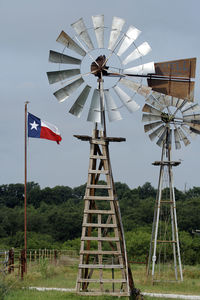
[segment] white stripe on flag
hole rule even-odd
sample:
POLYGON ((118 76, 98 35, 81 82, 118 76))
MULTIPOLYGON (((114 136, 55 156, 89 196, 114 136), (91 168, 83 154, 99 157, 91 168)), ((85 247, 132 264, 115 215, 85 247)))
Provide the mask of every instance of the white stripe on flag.
POLYGON ((50 129, 52 131, 58 135, 60 135, 60 133, 57 127, 56 126, 45 121, 42 121, 41 119, 41 127, 45 127, 50 129))

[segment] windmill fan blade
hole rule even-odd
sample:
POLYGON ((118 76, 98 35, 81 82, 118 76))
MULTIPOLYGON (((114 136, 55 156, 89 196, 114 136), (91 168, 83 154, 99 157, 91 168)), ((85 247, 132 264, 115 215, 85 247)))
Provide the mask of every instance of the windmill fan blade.
POLYGON ((186 122, 186 121, 198 124, 200 124, 200 122, 197 121, 200 121, 200 114, 195 114, 197 115, 193 114, 192 115, 188 115, 183 117, 183 121, 186 122))
POLYGON ((152 114, 161 116, 161 113, 163 113, 159 110, 155 108, 154 108, 148 104, 145 104, 142 110, 143 112, 147 113, 151 113, 152 114))
POLYGON ((189 105, 191 104, 189 103, 185 100, 181 99, 178 99, 178 101, 176 105, 177 108, 181 110, 182 110, 182 109, 186 104, 189 105))
POLYGON ((79 65, 81 64, 81 60, 64 54, 62 53, 57 52, 50 50, 49 57, 49 61, 53 63, 66 64, 74 64, 79 65))
POLYGON ((144 64, 138 66, 126 69, 124 69, 124 74, 126 75, 130 74, 131 76, 131 74, 136 75, 146 75, 150 73, 155 73, 154 63, 152 62, 144 64))
POLYGON ((115 47, 115 45, 119 37, 124 24, 125 24, 125 22, 122 18, 116 17, 114 16, 113 18, 111 31, 110 36, 108 48, 109 50, 113 51, 115 47))
POLYGON ((153 91, 152 94, 152 95, 156 100, 159 104, 163 106, 163 109, 166 107, 165 98, 166 95, 153 91))
POLYGON ((180 149, 181 147, 180 141, 180 137, 177 129, 174 129, 174 135, 175 143, 175 147, 176 149, 180 149))
POLYGON ((181 128, 177 128, 178 132, 179 135, 185 146, 189 145, 190 143, 189 139, 187 137, 181 128))
POLYGON ((161 111, 165 108, 164 107, 159 101, 158 102, 154 95, 154 93, 151 94, 151 96, 150 94, 146 100, 146 102, 150 104, 156 108, 161 111))
POLYGON ((176 107, 177 107, 177 106, 179 99, 176 97, 171 97, 171 106, 176 107))
POLYGON ((161 147, 162 146, 164 141, 166 141, 166 139, 167 129, 165 128, 163 132, 159 138, 156 144, 161 147))
POLYGON ((195 138, 196 134, 197 133, 195 133, 186 126, 182 124, 181 123, 181 127, 191 138, 195 138))
POLYGON ((124 66, 125 65, 139 58, 148 54, 151 50, 151 49, 150 45, 146 42, 145 42, 142 44, 134 50, 131 54, 127 56, 125 60, 123 62, 124 66))
POLYGON ((72 77, 79 74, 80 74, 80 69, 69 69, 71 70, 67 70, 57 71, 47 72, 48 80, 49 80, 49 84, 51 84, 61 81, 66 80, 64 79, 72 77))
POLYGON ((190 126, 191 131, 195 132, 198 131, 200 132, 200 124, 196 124, 188 121, 184 123, 186 123, 189 127, 190 126))
POLYGON ((150 134, 149 133, 149 138, 153 141, 156 137, 160 137, 162 134, 164 130, 165 126, 163 125, 161 126, 154 131, 150 134))
POLYGON ((117 109, 117 107, 114 101, 109 92, 109 90, 104 90, 106 106, 107 107, 108 117, 110 122, 118 120, 121 120, 122 118, 120 113, 117 109))
POLYGON ((120 83, 137 93, 145 97, 147 97, 147 95, 151 92, 151 88, 150 88, 146 86, 141 85, 125 78, 121 78, 120 81, 120 83))
POLYGON ((62 102, 68 98, 80 85, 84 82, 82 78, 80 78, 70 84, 66 86, 65 87, 58 90, 54 93, 54 95, 60 103, 61 102, 62 102))
POLYGON ((143 114, 142 117, 142 121, 145 122, 153 122, 159 120, 161 120, 161 116, 149 114, 143 114))
POLYGON ((71 25, 73 29, 74 29, 77 34, 87 46, 90 50, 94 49, 94 47, 89 35, 87 31, 87 29, 82 18, 80 18, 80 19, 72 24, 71 25))
POLYGON ((71 50, 75 51, 78 54, 82 56, 85 56, 86 54, 86 52, 68 35, 63 31, 62 30, 56 41, 60 43, 71 50))
POLYGON ((193 112, 198 111, 200 110, 200 105, 196 104, 193 105, 183 110, 182 111, 183 115, 193 112))
POLYGON ((183 110, 190 107, 191 105, 191 103, 189 101, 181 99, 179 99, 179 102, 181 100, 182 102, 178 108, 182 111, 183 110))
POLYGON ((172 140, 172 129, 169 129, 168 140, 167 142, 170 148, 171 148, 172 140))
POLYGON ((123 40, 119 49, 117 53, 118 56, 121 56, 129 47, 138 37, 140 34, 142 32, 133 26, 130 26, 128 30, 125 35, 124 34, 123 40))
POLYGON ((87 121, 99 123, 101 123, 101 117, 100 100, 100 91, 96 89, 95 89, 93 93, 93 94, 89 111, 87 119, 87 121))
POLYGON ((79 118, 84 107, 86 101, 88 97, 89 93, 91 89, 91 87, 87 85, 83 90, 69 111, 69 113, 73 114, 74 115, 79 118))
POLYGON ((92 19, 93 23, 96 36, 97 42, 99 48, 104 48, 104 15, 98 15, 96 16, 92 16, 92 19))
POLYGON ((165 94, 163 99, 166 106, 167 107, 171 106, 171 96, 166 95, 165 94))
POLYGON ((144 125, 144 131, 147 132, 153 129, 162 124, 162 121, 157 121, 159 122, 156 122, 144 125))
POLYGON ((125 105, 129 112, 131 112, 131 113, 139 109, 140 107, 135 101, 120 88, 117 86, 115 86, 114 89, 117 94, 119 97, 122 103, 125 105))

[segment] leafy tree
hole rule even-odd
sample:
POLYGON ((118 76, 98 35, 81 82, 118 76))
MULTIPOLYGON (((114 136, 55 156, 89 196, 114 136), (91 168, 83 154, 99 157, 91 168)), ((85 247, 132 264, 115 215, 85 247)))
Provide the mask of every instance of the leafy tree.
POLYGON ((154 197, 155 199, 156 195, 156 191, 152 186, 150 182, 146 182, 141 188, 140 186, 138 187, 139 197, 140 199, 144 199, 148 197, 154 197))

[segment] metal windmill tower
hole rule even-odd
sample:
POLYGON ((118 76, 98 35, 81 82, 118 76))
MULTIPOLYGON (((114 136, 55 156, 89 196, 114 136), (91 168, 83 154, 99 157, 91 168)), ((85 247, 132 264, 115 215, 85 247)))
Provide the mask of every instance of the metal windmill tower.
POLYGON ((125 68, 127 64, 131 65, 136 60, 140 60, 152 50, 146 41, 137 47, 135 42, 141 32, 131 25, 126 31, 122 31, 126 21, 117 17, 113 17, 111 29, 107 34, 107 28, 104 24, 104 15, 92 16, 93 26, 87 28, 82 18, 71 25, 76 35, 72 38, 63 31, 56 40, 65 47, 62 53, 50 50, 49 61, 59 65, 59 71, 47 72, 49 84, 61 84, 65 85, 54 92, 54 95, 60 103, 69 98, 72 94, 76 94, 76 100, 68 112, 79 117, 86 106, 86 101, 92 92, 91 100, 87 120, 94 123, 94 128, 91 136, 83 135, 75 135, 79 140, 90 142, 90 149, 88 178, 85 192, 80 254, 80 260, 77 281, 77 292, 88 295, 109 294, 120 296, 131 296, 136 297, 137 291, 134 286, 131 270, 128 263, 124 233, 118 200, 115 189, 109 153, 109 143, 126 141, 122 137, 107 137, 105 111, 107 110, 109 121, 121 120, 120 108, 126 107, 130 113, 136 111, 140 106, 132 99, 138 94, 147 97, 152 88, 142 85, 142 77, 155 72, 154 63, 137 64, 133 67, 125 68), (125 76, 135 76, 135 81, 129 80, 125 76), (64 52, 74 51, 73 57, 64 52), (103 42, 108 39, 108 46, 103 42), (67 64, 71 67, 66 69, 67 64), (99 181, 103 179, 105 183, 99 181))
POLYGON ((181 142, 186 146, 190 144, 190 139, 200 132, 200 105, 191 103, 185 100, 154 92, 146 99, 146 103, 143 108, 143 113, 142 120, 147 123, 144 126, 145 132, 150 132, 149 137, 152 141, 157 139, 156 144, 162 148, 161 155, 161 160, 152 164, 160 167, 157 196, 154 211, 154 215, 151 240, 149 253, 148 272, 148 276, 151 272, 153 282, 164 280, 178 280, 183 281, 183 277, 181 259, 177 220, 175 194, 172 168, 179 165, 181 161, 173 161, 171 156, 172 144, 174 143, 176 149, 181 149, 181 142), (170 263, 174 266, 171 270, 167 269, 170 263))

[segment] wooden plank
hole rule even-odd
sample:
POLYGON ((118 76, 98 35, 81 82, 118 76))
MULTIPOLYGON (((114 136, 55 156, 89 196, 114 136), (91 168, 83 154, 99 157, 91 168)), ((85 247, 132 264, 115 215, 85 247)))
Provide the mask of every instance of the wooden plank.
POLYGON ((111 210, 89 210, 85 209, 84 212, 84 214, 88 213, 95 214, 105 214, 110 215, 115 214, 115 212, 111 210))
MULTIPOLYGON (((96 241, 119 241, 119 238, 113 237, 89 237, 85 236, 87 237, 82 237, 81 240, 87 241, 85 240, 96 241)), ((99 228, 101 228, 100 226, 99 228)))
POLYGON ((105 224, 91 223, 83 223, 82 226, 85 227, 94 227, 99 228, 97 227, 106 228, 117 228, 117 225, 115 224, 105 224))
POLYGON ((112 186, 104 185, 100 185, 96 184, 98 185, 94 184, 89 184, 85 187, 88 188, 103 189, 110 189, 111 187, 112 186))
POLYGON ((107 200, 111 201, 114 201, 114 197, 104 196, 86 196, 85 195, 84 200, 102 200, 109 201, 107 200))
POLYGON ((91 142, 91 144, 106 145, 108 143, 104 140, 98 139, 92 139, 91 142))
POLYGON ((110 265, 96 264, 79 264, 79 268, 83 268, 96 269, 123 269, 124 267, 124 266, 119 264, 115 265, 114 264, 110 265))
POLYGON ((166 240, 157 240, 158 243, 176 243, 176 241, 170 240, 172 241, 166 240))
POLYGON ((118 297, 125 296, 129 297, 131 295, 127 292, 120 292, 122 291, 115 292, 109 291, 105 292, 107 291, 103 292, 97 291, 81 292, 82 291, 78 292, 77 293, 77 294, 87 296, 85 295, 89 296, 93 296, 106 295, 114 296, 118 297))
POLYGON ((119 255, 121 254, 120 251, 113 251, 115 250, 108 251, 104 250, 106 251, 101 250, 103 251, 93 250, 84 250, 80 251, 80 254, 84 254, 97 255, 119 255))
POLYGON ((108 175, 109 173, 109 171, 107 170, 93 170, 89 169, 88 172, 88 173, 93 174, 103 174, 108 175))
POLYGON ((78 139, 82 140, 83 141, 90 141, 92 138, 90 136, 84 135, 72 135, 78 139))
POLYGON ((102 282, 103 283, 126 283, 126 280, 124 279, 100 279, 102 280, 98 279, 82 279, 82 278, 77 281, 82 282, 100 283, 102 282))
POLYGON ((106 160, 107 158, 107 156, 103 155, 90 155, 90 158, 93 159, 99 159, 106 160))

